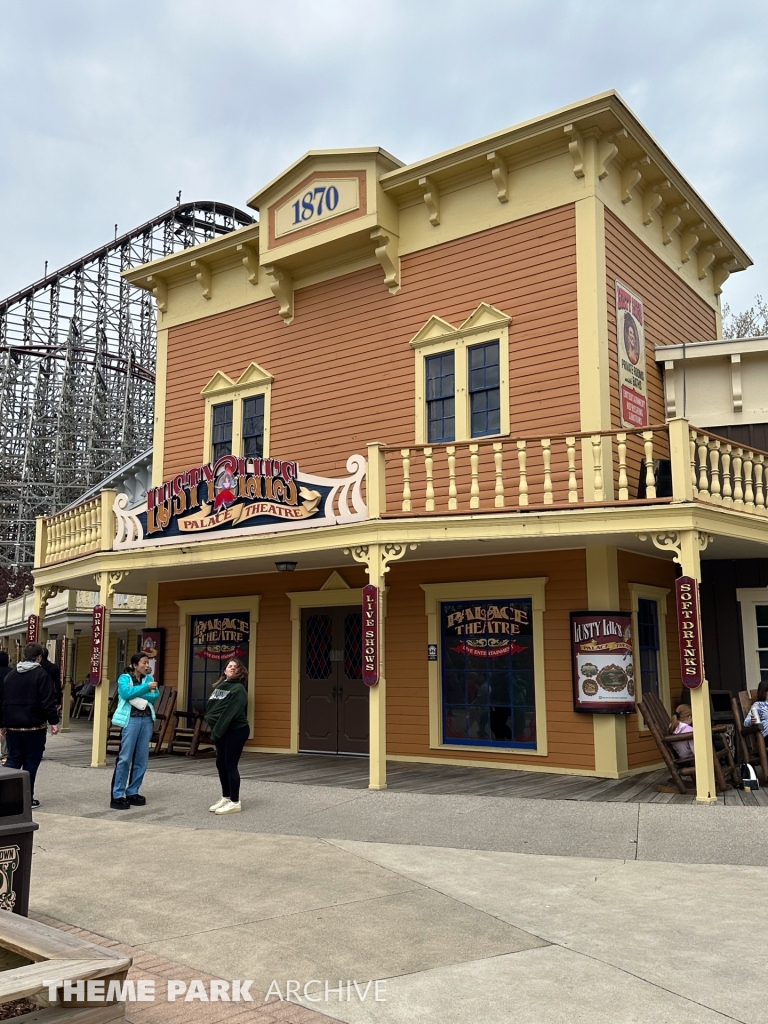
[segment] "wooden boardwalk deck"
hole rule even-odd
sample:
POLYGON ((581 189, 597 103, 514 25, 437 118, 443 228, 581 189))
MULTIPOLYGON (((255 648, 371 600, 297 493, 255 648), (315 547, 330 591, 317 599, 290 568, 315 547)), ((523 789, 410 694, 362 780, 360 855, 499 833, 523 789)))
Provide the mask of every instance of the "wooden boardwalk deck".
MULTIPOLYGON (((669 778, 665 769, 651 771, 618 780, 545 773, 388 761, 388 789, 401 792, 492 796, 500 798, 527 798, 611 802, 694 804, 694 795, 658 792, 654 787, 669 778)), ((288 755, 250 752, 246 750, 239 764, 242 778, 292 784, 354 789, 366 789, 368 784, 368 763, 367 758, 310 754, 288 755)), ((49 742, 45 758, 73 767, 88 767, 90 763, 90 725, 75 721, 66 737, 70 741, 59 749, 49 742)), ((161 756, 150 759, 149 770, 164 773, 215 776, 216 770, 212 757, 161 756)), ((732 789, 719 796, 719 804, 768 807, 768 788, 753 793, 732 789)))

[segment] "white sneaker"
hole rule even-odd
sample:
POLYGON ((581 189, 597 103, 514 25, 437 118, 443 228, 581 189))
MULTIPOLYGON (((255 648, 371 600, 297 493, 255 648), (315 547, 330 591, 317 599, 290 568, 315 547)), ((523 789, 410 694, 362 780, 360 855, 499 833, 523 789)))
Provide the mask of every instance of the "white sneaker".
POLYGON ((228 798, 224 804, 216 809, 214 813, 218 815, 241 812, 241 802, 232 802, 228 798))
POLYGON ((219 800, 209 807, 209 812, 216 812, 220 808, 226 804, 230 802, 229 798, 222 796, 219 800))

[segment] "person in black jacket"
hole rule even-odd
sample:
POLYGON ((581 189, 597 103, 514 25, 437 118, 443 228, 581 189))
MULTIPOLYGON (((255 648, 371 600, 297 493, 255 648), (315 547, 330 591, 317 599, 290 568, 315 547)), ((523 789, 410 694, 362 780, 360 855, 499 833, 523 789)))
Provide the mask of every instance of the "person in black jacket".
POLYGON ((25 645, 22 661, 0 682, 0 731, 7 738, 8 750, 7 767, 25 769, 29 774, 33 807, 39 806, 39 800, 34 798, 35 777, 45 749, 47 728, 50 723, 54 736, 59 730, 59 721, 53 681, 41 665, 43 647, 35 642, 25 645))
POLYGON ((42 668, 46 671, 53 681, 57 707, 61 707, 63 695, 60 669, 56 663, 50 661, 48 649, 44 645, 41 663, 42 668))

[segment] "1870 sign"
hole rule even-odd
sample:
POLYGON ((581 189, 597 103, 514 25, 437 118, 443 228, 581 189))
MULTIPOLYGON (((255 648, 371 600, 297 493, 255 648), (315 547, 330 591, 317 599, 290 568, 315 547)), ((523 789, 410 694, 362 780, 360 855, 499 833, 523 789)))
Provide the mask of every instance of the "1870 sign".
POLYGON ((127 496, 118 494, 114 506, 118 530, 113 546, 117 549, 169 543, 184 543, 211 538, 233 537, 360 521, 366 518, 367 512, 362 493, 362 483, 366 470, 366 459, 355 454, 347 460, 348 477, 339 479, 303 474, 296 461, 274 458, 240 458, 226 454, 214 462, 194 467, 149 490, 144 504, 129 509, 127 496))
POLYGON ((675 585, 682 677, 682 681, 687 688, 694 689, 702 685, 705 677, 704 672, 698 589, 697 581, 689 576, 682 576, 676 580, 675 585))

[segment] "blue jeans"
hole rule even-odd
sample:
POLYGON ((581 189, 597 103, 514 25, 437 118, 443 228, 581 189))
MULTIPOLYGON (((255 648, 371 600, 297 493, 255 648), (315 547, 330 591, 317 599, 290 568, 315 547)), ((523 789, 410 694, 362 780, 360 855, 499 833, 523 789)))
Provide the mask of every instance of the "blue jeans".
POLYGON ((151 715, 131 717, 122 731, 119 751, 112 782, 112 799, 137 795, 144 777, 148 761, 150 741, 153 729, 154 721, 151 715))

